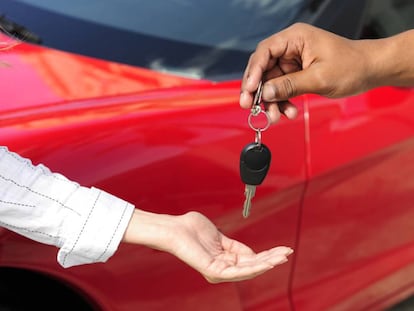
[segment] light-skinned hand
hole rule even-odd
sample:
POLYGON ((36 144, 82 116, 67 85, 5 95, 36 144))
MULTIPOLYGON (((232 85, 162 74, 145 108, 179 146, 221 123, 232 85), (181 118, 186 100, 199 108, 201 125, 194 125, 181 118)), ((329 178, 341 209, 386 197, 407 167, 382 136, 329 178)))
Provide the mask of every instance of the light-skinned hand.
POLYGON ((287 261, 287 256, 294 252, 288 247, 279 246, 257 253, 243 243, 229 238, 219 231, 215 225, 207 218, 198 212, 190 212, 179 216, 156 214, 136 209, 124 237, 124 242, 135 243, 171 253, 203 275, 206 280, 211 283, 230 282, 251 279, 287 261))

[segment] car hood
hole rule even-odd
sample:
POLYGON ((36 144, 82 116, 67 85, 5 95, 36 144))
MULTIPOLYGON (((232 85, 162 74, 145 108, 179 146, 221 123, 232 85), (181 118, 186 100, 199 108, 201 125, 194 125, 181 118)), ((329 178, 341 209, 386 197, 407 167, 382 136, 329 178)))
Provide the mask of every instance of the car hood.
POLYGON ((0 42, 7 48, 0 49, 0 64, 1 98, 0 113, 8 112, 48 105, 57 103, 62 104, 80 100, 105 98, 123 95, 144 93, 157 90, 169 89, 177 87, 203 85, 212 85, 212 81, 190 79, 140 68, 79 55, 41 46, 11 40, 10 38, 0 34, 0 42))

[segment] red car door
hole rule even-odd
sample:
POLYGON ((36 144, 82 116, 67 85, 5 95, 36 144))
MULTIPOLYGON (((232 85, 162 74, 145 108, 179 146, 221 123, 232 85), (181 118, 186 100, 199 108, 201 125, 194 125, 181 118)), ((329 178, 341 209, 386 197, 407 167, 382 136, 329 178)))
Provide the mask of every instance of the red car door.
POLYGON ((296 247, 296 262, 293 281, 293 300, 297 310, 306 311, 341 310, 378 310, 411 293, 414 277, 414 207, 414 90, 388 87, 374 90, 358 96, 335 100, 312 96, 307 97, 309 148, 309 179, 302 211, 299 243, 296 247))

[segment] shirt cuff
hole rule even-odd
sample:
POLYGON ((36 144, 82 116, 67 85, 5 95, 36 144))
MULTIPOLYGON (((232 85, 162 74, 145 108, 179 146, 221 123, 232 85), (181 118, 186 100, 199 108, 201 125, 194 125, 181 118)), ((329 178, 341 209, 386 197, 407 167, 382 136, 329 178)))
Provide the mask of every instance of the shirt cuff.
POLYGON ((133 213, 134 209, 133 205, 121 199, 94 187, 90 188, 80 187, 77 192, 72 195, 66 205, 73 206, 77 211, 81 211, 81 217, 76 217, 77 221, 66 221, 71 227, 64 226, 63 230, 66 231, 63 235, 65 238, 59 251, 57 257, 59 264, 66 268, 73 266, 99 262, 105 262, 116 252, 125 232, 133 213))

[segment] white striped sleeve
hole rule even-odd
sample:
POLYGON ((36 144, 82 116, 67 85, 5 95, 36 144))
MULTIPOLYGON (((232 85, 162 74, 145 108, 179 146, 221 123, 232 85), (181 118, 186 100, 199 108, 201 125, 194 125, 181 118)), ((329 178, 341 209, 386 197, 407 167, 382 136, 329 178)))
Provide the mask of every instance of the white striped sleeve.
POLYGON ((4 227, 39 242, 56 246, 60 249, 57 257, 60 264, 65 267, 98 262, 105 262, 114 254, 118 247, 134 210, 134 205, 96 188, 81 187, 78 183, 69 180, 61 174, 53 173, 43 165, 34 166, 30 160, 23 158, 4 147, 0 147, 0 226, 4 227))

